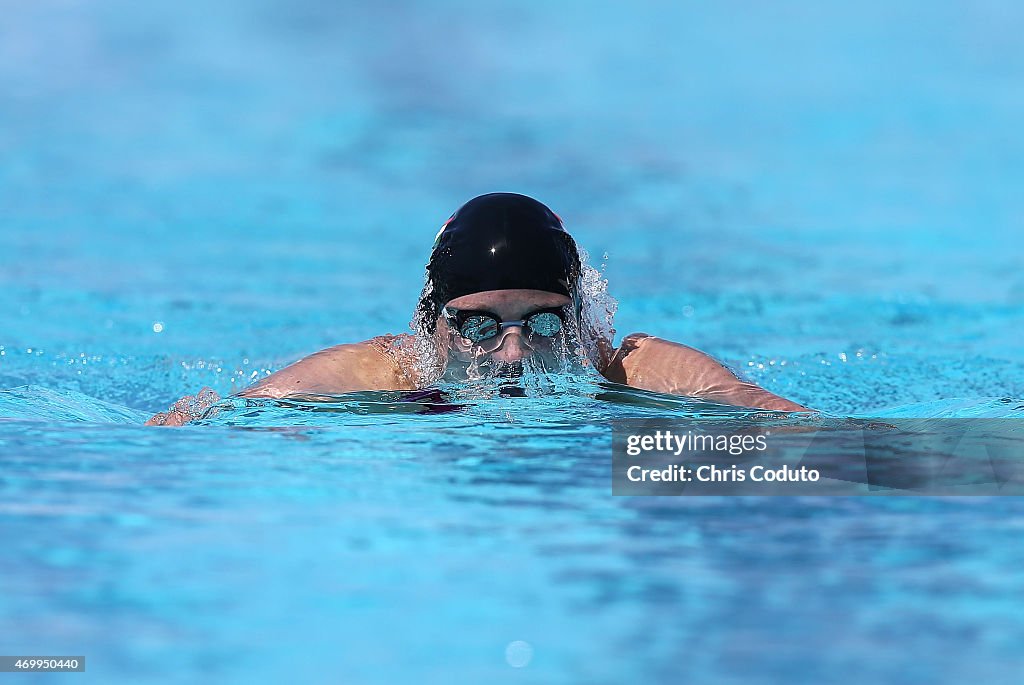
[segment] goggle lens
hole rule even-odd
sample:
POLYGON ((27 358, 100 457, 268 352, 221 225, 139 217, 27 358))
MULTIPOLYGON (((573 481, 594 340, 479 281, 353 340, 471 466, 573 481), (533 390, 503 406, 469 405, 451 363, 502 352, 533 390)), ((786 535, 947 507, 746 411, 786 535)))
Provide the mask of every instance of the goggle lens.
POLYGON ((497 335, 500 329, 500 324, 496 319, 483 315, 472 315, 463 322, 459 329, 461 336, 473 342, 481 342, 497 335))
POLYGON ((538 312, 528 317, 525 321, 525 325, 531 332, 541 336, 548 337, 554 336, 562 330, 562 320, 558 315, 552 312, 538 312))

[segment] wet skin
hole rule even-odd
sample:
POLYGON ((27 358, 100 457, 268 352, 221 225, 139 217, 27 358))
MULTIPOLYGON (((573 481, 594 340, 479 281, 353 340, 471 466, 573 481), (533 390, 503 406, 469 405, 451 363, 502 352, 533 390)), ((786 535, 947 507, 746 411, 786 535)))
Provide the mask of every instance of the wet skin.
MULTIPOLYGON (((806 411, 810 409, 740 379, 714 358, 693 348, 642 333, 628 335, 617 350, 607 340, 597 345, 603 352, 597 368, 608 380, 644 390, 697 397, 726 404, 782 411, 806 411)), ((277 398, 296 393, 338 394, 364 390, 416 390, 435 380, 419 376, 419 369, 430 367, 409 356, 411 347, 400 344, 412 336, 383 336, 359 343, 338 345, 310 355, 243 390, 238 396, 277 398)), ((441 365, 472 357, 505 365, 554 354, 553 341, 529 333, 520 326, 504 327, 496 338, 477 346, 451 331, 442 315, 438 320, 434 341, 441 365)), ((497 315, 502 321, 520 321, 536 310, 569 305, 568 296, 537 290, 497 290, 466 295, 450 301, 446 306, 459 310, 483 310, 497 315)), ((146 425, 182 426, 215 401, 216 394, 206 388, 197 395, 181 399, 168 412, 158 413, 146 425)))

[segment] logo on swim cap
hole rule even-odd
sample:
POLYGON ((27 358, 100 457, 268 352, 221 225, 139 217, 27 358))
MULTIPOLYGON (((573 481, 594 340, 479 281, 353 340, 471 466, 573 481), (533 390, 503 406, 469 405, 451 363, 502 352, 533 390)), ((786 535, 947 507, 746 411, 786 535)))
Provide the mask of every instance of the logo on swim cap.
POLYGON ((417 310, 420 325, 432 333, 442 307, 455 298, 479 292, 508 289, 529 289, 547 291, 575 298, 581 266, 575 242, 564 229, 560 218, 546 206, 530 197, 512 193, 491 193, 474 198, 461 207, 438 231, 427 269, 427 282, 417 310))
POLYGON ((440 228, 435 236, 435 244, 440 237, 451 222, 455 215, 451 216, 440 228))

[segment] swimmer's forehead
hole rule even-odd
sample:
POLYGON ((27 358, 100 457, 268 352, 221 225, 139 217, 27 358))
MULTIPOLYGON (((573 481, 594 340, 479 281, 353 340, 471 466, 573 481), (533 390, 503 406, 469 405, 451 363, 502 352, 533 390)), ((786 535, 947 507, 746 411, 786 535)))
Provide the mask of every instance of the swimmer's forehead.
POLYGON ((462 296, 448 302, 447 306, 457 309, 478 309, 490 311, 506 316, 515 317, 536 309, 567 306, 571 303, 571 299, 565 295, 539 290, 515 289, 486 291, 462 296))

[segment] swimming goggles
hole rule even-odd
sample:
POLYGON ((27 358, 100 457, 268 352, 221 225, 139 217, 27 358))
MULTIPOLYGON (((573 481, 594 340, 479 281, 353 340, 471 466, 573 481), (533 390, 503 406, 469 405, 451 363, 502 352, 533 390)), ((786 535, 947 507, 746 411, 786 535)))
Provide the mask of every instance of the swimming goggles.
POLYGON ((469 341, 476 344, 482 343, 497 337, 507 327, 520 326, 530 333, 544 337, 553 337, 563 329, 564 316, 563 308, 557 307, 537 310, 520 320, 504 321, 491 312, 479 310, 456 310, 445 306, 443 313, 450 328, 469 341))

